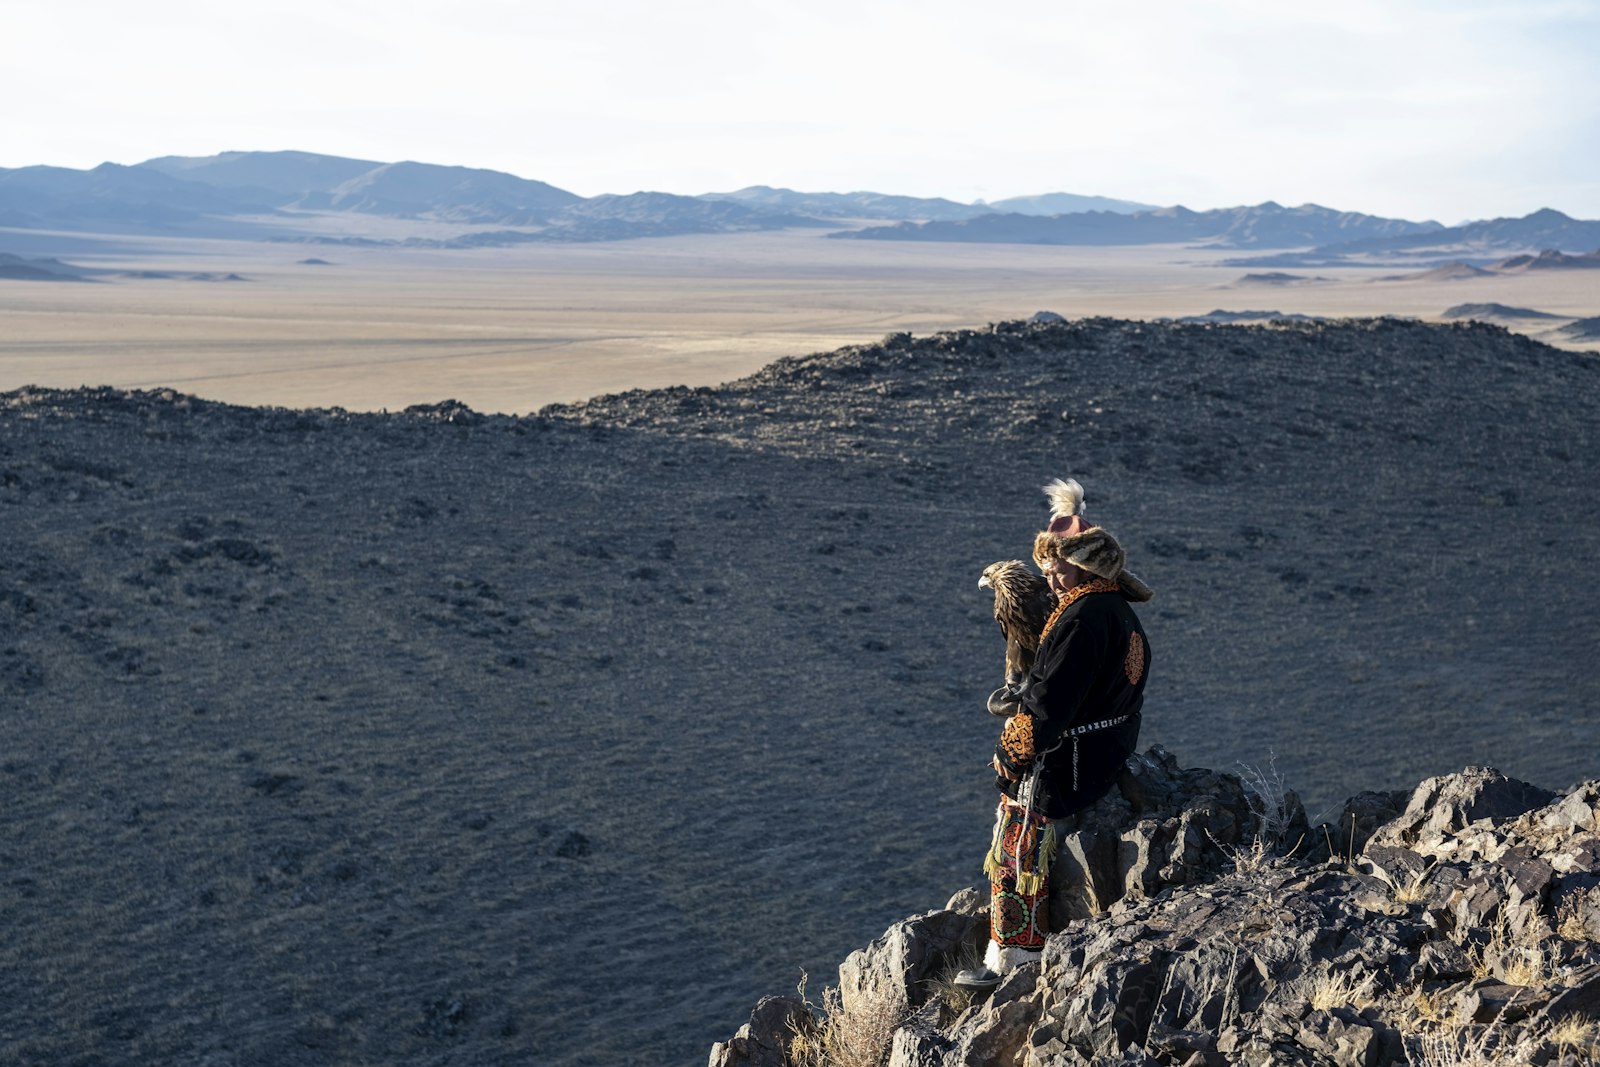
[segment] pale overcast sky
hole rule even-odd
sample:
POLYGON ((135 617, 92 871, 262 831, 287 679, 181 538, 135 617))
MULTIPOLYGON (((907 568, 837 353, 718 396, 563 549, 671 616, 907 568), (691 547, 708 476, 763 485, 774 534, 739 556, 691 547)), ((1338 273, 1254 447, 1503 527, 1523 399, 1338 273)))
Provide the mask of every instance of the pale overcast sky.
POLYGON ((1448 222, 1553 208, 1600 218, 1600 0, 1152 0, 961 3, 939 0, 266 0, 251 5, 203 0, 0 0, 0 166, 127 164, 158 155, 289 148, 387 161, 409 159, 501 169, 588 195, 651 189, 690 194, 754 184, 985 199, 1060 190, 1203 208, 1273 200, 1448 222))

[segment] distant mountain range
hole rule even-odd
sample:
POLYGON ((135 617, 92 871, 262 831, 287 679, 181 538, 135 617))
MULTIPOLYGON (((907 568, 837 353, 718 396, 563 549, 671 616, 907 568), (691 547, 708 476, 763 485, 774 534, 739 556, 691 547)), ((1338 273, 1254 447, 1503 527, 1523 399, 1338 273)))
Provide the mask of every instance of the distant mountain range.
POLYGON ((1465 266, 1489 264, 1496 270, 1528 269, 1529 264, 1500 262, 1506 253, 1551 252, 1554 256, 1535 269, 1567 267, 1560 253, 1570 251, 1587 253, 1600 247, 1600 221, 1575 219, 1547 207, 1520 218, 1501 218, 1472 222, 1453 227, 1440 227, 1424 232, 1323 243, 1312 250, 1225 261, 1227 266, 1325 267, 1389 264, 1401 258, 1430 261, 1436 265, 1458 270, 1465 266))
POLYGON ((990 214, 959 221, 934 221, 869 228, 829 235, 848 239, 1068 245, 1123 245, 1202 242, 1223 247, 1304 247, 1333 241, 1411 235, 1444 228, 1437 222, 1416 222, 1338 211, 1314 205, 1287 208, 1273 202, 1257 205, 1196 212, 1181 206, 1125 213, 1094 211, 1041 218, 1018 213, 990 214))
POLYGON ((1119 213, 1154 210, 1157 206, 1097 196, 1057 193, 1013 198, 989 203, 982 201, 966 204, 940 198, 922 198, 888 195, 872 192, 832 193, 806 193, 766 186, 752 186, 734 192, 703 194, 703 198, 735 201, 743 204, 807 215, 822 219, 862 219, 960 221, 1000 213, 1014 213, 1037 216, 1090 211, 1108 211, 1119 213))
MULTIPOLYGON (((695 197, 653 192, 585 198, 549 184, 496 171, 407 161, 394 163, 293 151, 259 152, 232 151, 204 157, 163 156, 132 166, 107 163, 88 171, 42 166, 0 170, 0 226, 122 232, 207 232, 227 221, 230 234, 253 220, 260 229, 295 230, 294 223, 319 214, 360 215, 505 228, 441 238, 320 237, 336 243, 467 247, 535 241, 601 241, 638 237, 838 225, 840 220, 971 218, 993 211, 1000 205, 962 204, 947 200, 871 193, 806 193, 763 186, 695 197)), ((1004 201, 1013 210, 1044 212, 1081 209, 1138 210, 1149 205, 1062 193, 1004 201)), ((298 236, 319 241, 314 225, 298 236)))
POLYGON ((848 239, 1080 245, 1179 243, 1242 249, 1293 249, 1297 251, 1229 262, 1252 266, 1332 266, 1414 261, 1420 256, 1476 256, 1558 250, 1586 252, 1600 245, 1600 222, 1583 222, 1548 209, 1521 219, 1500 219, 1454 227, 1340 211, 1309 204, 1291 208, 1274 203, 1201 211, 1059 192, 975 204, 868 192, 805 192, 765 186, 694 196, 647 192, 586 198, 543 182, 490 170, 412 162, 385 162, 293 151, 233 152, 203 157, 164 156, 131 166, 106 163, 87 171, 38 165, 0 171, 0 227, 88 232, 171 233, 360 245, 391 245, 465 248, 533 242, 591 242, 643 237, 813 227, 841 228, 828 236, 848 239), (381 218, 452 224, 460 229, 395 237, 392 226, 353 233, 347 223, 331 234, 327 217, 381 218))

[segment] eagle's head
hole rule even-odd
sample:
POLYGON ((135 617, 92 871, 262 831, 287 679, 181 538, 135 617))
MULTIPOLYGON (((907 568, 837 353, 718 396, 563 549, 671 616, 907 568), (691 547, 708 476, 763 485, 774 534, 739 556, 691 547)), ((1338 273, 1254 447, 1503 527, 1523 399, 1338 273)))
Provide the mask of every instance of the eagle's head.
POLYGON ((994 589, 997 594, 1004 594, 1013 597, 1019 596, 1023 591, 1023 586, 1035 577, 1024 561, 1013 559, 992 563, 983 570, 978 584, 980 588, 994 589))

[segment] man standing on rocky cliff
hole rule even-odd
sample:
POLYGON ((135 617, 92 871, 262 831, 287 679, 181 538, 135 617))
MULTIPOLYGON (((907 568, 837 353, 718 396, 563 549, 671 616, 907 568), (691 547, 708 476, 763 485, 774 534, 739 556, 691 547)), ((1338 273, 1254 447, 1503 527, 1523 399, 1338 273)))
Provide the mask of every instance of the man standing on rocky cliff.
POLYGON ((992 986, 1018 967, 1038 960, 1048 931, 1048 878, 1058 839, 1058 820, 1082 811, 1106 793, 1137 742, 1150 653, 1144 631, 1129 602, 1148 602, 1153 591, 1125 568, 1126 553, 1110 532, 1083 520, 1083 487, 1071 479, 1044 487, 1053 507, 1050 525, 1036 536, 1033 557, 1059 600, 1046 624, 1032 669, 1010 697, 1016 711, 1006 720, 993 762, 1002 796, 985 870, 991 881, 990 938, 983 968, 960 973, 956 983, 973 987, 992 986))

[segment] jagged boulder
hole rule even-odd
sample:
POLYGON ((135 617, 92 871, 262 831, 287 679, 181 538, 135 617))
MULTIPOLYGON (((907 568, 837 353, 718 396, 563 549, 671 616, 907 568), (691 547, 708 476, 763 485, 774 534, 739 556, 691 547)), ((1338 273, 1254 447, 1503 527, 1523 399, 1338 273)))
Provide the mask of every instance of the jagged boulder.
POLYGON ((786 1067, 797 1031, 811 1022, 810 1011, 800 998, 781 996, 767 996, 758 1001, 749 1021, 727 1042, 713 1044, 708 1067, 786 1067))
POLYGON ((934 911, 898 922, 868 946, 852 953, 839 968, 839 991, 843 1009, 848 1013, 887 1009, 906 1015, 927 1000, 927 982, 946 964, 962 955, 963 949, 981 945, 987 929, 985 921, 974 915, 948 910, 934 911))
POLYGON ((1494 827, 1549 804, 1556 794, 1488 768, 1472 767, 1461 772, 1427 779, 1415 790, 1404 812, 1377 831, 1371 839, 1374 844, 1408 847, 1427 858, 1469 858, 1474 855, 1494 859, 1494 827))
POLYGON ((1159 745, 1146 752, 1129 758, 1110 793, 1063 825, 1062 838, 1051 874, 1051 924, 1058 929, 1073 920, 1099 914, 1124 897, 1147 898, 1167 888, 1209 881, 1234 864, 1240 843, 1265 831, 1290 848, 1308 831, 1303 809, 1291 793, 1268 796, 1249 790, 1239 776, 1200 768, 1183 770, 1174 756, 1159 745))

